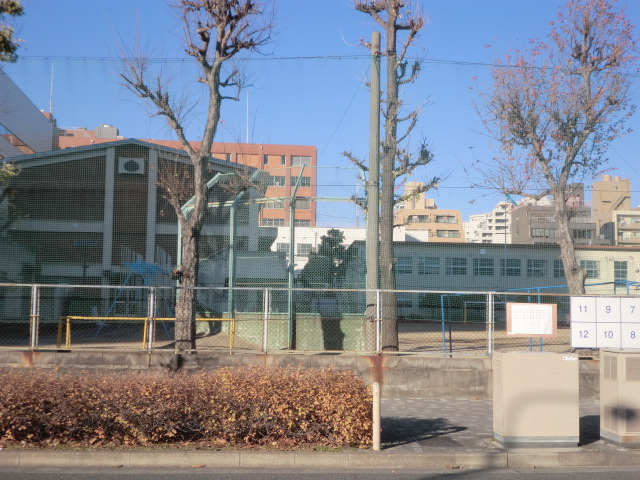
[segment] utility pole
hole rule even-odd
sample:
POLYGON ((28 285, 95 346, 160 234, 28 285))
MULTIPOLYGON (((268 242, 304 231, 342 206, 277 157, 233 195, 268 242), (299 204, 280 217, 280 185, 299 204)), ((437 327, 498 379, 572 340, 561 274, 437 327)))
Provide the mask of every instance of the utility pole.
POLYGON ((380 33, 375 30, 372 34, 371 47, 370 111, 369 172, 369 176, 367 184, 367 214, 366 237, 366 310, 365 314, 367 323, 366 334, 367 350, 373 351, 378 349, 377 342, 378 303, 377 298, 378 280, 379 224, 379 163, 380 141, 380 33))

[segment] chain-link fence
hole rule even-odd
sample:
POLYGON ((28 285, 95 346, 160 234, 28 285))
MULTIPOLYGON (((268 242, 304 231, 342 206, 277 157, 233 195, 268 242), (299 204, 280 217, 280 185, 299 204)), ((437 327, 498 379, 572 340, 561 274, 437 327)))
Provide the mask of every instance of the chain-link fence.
MULTIPOLYGON (((224 288, 197 288, 194 329, 196 349, 262 352, 284 351, 369 353, 380 352, 394 346, 402 354, 486 355, 498 350, 569 351, 571 347, 569 295, 506 292, 378 291, 334 289, 224 288), (552 305, 555 313, 553 336, 514 335, 508 328, 507 308, 509 304, 528 305, 552 305), (398 315, 394 318, 381 318, 382 304, 390 292, 395 294, 398 315)), ((0 284, 0 347, 26 349, 59 349, 63 350, 104 349, 138 350, 173 349, 175 334, 175 303, 181 289, 166 287, 127 286, 115 287, 56 285, 0 284)))

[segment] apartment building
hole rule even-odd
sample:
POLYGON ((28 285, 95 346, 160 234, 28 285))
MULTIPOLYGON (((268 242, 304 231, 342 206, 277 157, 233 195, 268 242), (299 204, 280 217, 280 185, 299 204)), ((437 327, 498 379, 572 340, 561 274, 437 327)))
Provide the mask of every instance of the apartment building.
POLYGON ((613 219, 616 211, 628 211, 632 210, 631 201, 631 189, 629 179, 623 179, 618 176, 604 175, 601 180, 593 182, 592 187, 592 218, 596 228, 596 234, 609 240, 611 244, 615 244, 617 240, 616 226, 617 222, 613 219))
POLYGON ((398 205, 394 213, 394 226, 404 226, 407 232, 418 231, 424 232, 426 238, 430 241, 453 243, 461 243, 465 241, 464 230, 460 210, 447 210, 438 208, 434 200, 426 197, 425 192, 417 193, 424 183, 420 182, 406 182, 404 189, 404 196, 409 197, 398 205))
MULTIPOLYGON (((554 207, 547 198, 540 201, 526 200, 519 203, 517 207, 511 210, 511 236, 513 244, 557 244, 558 228, 554 207)), ((598 234, 596 224, 591 217, 591 207, 584 202, 584 186, 580 184, 573 184, 568 187, 572 193, 567 200, 567 204, 572 212, 569 224, 570 231, 575 245, 610 245, 610 241, 598 234)))
POLYGON ((613 225, 614 223, 615 244, 619 246, 640 246, 640 209, 628 210, 613 211, 613 225))
POLYGON ((465 240, 469 243, 511 243, 511 217, 510 212, 516 206, 508 201, 497 202, 495 207, 488 213, 470 215, 468 222, 464 222, 465 240))

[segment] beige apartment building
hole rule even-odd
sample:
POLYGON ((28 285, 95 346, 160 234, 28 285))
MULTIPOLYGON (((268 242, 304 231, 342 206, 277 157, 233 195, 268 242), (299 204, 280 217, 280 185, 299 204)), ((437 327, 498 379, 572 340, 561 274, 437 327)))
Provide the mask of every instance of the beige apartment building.
MULTIPOLYGON (((461 243, 465 242, 464 230, 460 210, 439 209, 433 199, 427 198, 424 192, 412 196, 398 205, 394 215, 394 226, 404 226, 407 232, 423 232, 423 241, 434 241, 446 243, 461 243)), ((406 182, 404 189, 405 196, 410 196, 425 184, 421 182, 406 182)))
POLYGON ((618 211, 629 211, 632 209, 631 204, 631 191, 629 179, 623 179, 618 176, 604 175, 601 180, 593 182, 592 187, 592 219, 595 224, 596 230, 596 234, 602 238, 607 238, 613 245, 617 240, 618 236, 616 232, 616 227, 617 223, 614 217, 614 213, 618 211))

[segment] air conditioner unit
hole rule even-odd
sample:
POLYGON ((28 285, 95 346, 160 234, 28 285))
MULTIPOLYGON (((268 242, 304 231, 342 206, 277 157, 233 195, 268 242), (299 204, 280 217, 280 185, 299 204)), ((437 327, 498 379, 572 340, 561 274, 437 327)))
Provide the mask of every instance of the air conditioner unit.
POLYGON ((600 434, 602 438, 622 446, 640 446, 640 351, 628 351, 602 350, 600 364, 600 434))
POLYGON ((577 355, 540 352, 493 352, 493 418, 494 438, 505 447, 577 447, 579 439, 579 361, 577 355))
POLYGON ((144 159, 142 158, 120 157, 118 161, 118 174, 144 174, 144 159))

